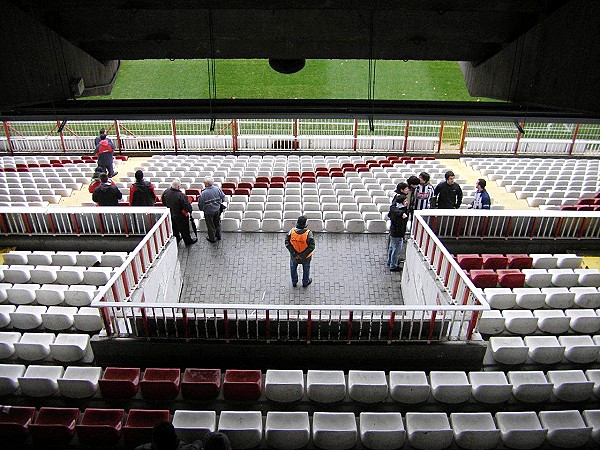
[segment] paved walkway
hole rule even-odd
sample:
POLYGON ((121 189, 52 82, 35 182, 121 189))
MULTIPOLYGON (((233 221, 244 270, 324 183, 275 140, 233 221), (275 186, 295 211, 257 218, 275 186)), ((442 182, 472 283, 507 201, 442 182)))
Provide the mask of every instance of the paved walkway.
MULTIPOLYGON (((223 240, 214 245, 207 242, 203 234, 199 232, 199 242, 191 247, 179 246, 179 254, 184 281, 181 302, 272 304, 299 305, 327 305, 346 304, 379 305, 402 304, 400 288, 401 273, 391 273, 387 267, 387 235, 371 234, 315 234, 316 248, 311 267, 312 284, 308 288, 292 287, 289 270, 289 254, 284 245, 285 233, 223 233, 223 240)), ((298 273, 301 280, 301 267, 298 273)))

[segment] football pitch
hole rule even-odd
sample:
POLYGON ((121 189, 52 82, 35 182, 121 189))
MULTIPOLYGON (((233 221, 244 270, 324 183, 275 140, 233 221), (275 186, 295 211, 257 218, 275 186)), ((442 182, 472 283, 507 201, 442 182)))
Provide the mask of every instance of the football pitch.
MULTIPOLYGON (((289 75, 279 74, 269 67, 267 60, 215 60, 217 98, 276 99, 368 99, 368 60, 307 60, 305 68, 296 74, 289 75)), ((92 97, 98 99, 205 99, 209 97, 207 60, 142 60, 138 61, 123 61, 110 96, 92 97)), ((488 99, 471 97, 466 88, 458 62, 441 61, 377 61, 375 76, 375 98, 381 100, 469 101, 491 101, 488 99)))

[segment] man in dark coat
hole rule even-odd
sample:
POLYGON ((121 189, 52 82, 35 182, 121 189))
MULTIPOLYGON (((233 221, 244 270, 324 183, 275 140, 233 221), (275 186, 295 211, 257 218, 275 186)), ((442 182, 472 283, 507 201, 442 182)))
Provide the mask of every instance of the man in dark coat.
POLYGON ((463 195, 462 190, 459 185, 455 181, 455 175, 453 171, 447 171, 445 174, 445 181, 440 182, 436 187, 434 191, 435 196, 437 199, 437 209, 458 209, 462 202, 463 195))
POLYGON ((119 206, 119 201, 122 197, 122 193, 120 191, 109 179, 107 173, 102 173, 100 176, 100 185, 93 190, 92 196, 92 200, 100 206, 119 206))
POLYGON ((187 247, 196 243, 198 239, 192 239, 190 232, 189 217, 192 211, 192 207, 186 195, 180 190, 181 186, 181 181, 177 178, 173 180, 171 187, 165 190, 161 196, 161 200, 164 206, 168 207, 170 210, 173 229, 173 233, 176 238, 178 244, 182 239, 187 247))
POLYGON ((130 186, 129 199, 129 204, 132 206, 153 206, 156 201, 156 196, 153 185, 150 182, 145 180, 142 170, 137 170, 135 173, 136 182, 130 186))

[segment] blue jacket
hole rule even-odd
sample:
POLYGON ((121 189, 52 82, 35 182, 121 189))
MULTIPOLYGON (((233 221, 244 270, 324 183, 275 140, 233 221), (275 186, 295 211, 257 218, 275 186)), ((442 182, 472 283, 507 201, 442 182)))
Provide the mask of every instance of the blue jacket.
POLYGON ((220 212, 220 207, 224 200, 225 200, 225 196, 223 192, 217 185, 212 185, 205 188, 202 192, 198 200, 198 204, 199 210, 203 211, 206 214, 212 214, 220 212))

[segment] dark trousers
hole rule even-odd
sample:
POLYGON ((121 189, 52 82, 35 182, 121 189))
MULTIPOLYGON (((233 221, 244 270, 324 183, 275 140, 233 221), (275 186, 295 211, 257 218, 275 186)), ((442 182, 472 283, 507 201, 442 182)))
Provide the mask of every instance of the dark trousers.
POLYGON ((179 214, 175 215, 171 212, 172 223, 173 229, 173 233, 177 240, 178 244, 182 238, 185 244, 192 244, 192 239, 190 233, 190 226, 188 217, 184 216, 183 214, 179 214))
POLYGON ((110 179, 114 174, 113 161, 113 154, 109 152, 100 155, 97 162, 98 166, 103 167, 105 168, 110 179))
POLYGON ((206 212, 204 215, 205 221, 207 228, 208 236, 209 240, 214 241, 221 238, 221 215, 219 211, 208 214, 206 212))

